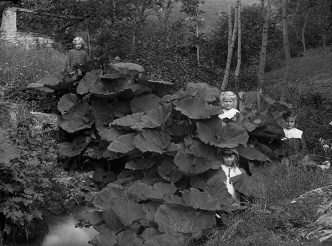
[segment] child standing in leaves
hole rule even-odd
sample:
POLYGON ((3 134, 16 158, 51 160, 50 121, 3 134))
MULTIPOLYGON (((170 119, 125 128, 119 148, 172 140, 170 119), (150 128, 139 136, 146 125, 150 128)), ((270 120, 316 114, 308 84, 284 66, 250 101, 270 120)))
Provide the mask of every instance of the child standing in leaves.
POLYGON ((86 52, 83 48, 84 48, 85 43, 83 39, 80 37, 75 37, 73 40, 74 49, 71 49, 68 54, 68 56, 66 62, 66 67, 68 71, 75 70, 77 69, 77 75, 80 76, 82 75, 82 72, 78 67, 84 64, 88 61, 88 56, 86 52))
POLYGON ((225 184, 228 191, 231 195, 233 199, 235 207, 236 206, 244 205, 243 204, 247 198, 251 196, 250 192, 251 188, 250 182, 249 178, 244 170, 238 167, 239 154, 238 154, 237 150, 233 149, 225 149, 222 153, 223 165, 222 163, 221 167, 224 172, 226 176, 225 184))
POLYGON ((306 146, 305 141, 303 135, 303 131, 300 130, 295 127, 296 122, 296 118, 297 116, 295 112, 291 111, 287 111, 283 116, 284 119, 286 123, 286 127, 283 129, 285 136, 286 137, 282 139, 283 143, 283 148, 285 155, 282 161, 282 162, 286 164, 286 166, 289 166, 289 159, 303 158, 306 153, 306 146))
POLYGON ((223 120, 227 119, 233 121, 231 122, 236 122, 237 118, 238 118, 239 112, 236 108, 237 106, 237 97, 235 93, 231 91, 225 91, 227 92, 222 92, 220 96, 220 100, 223 112, 223 113, 218 115, 219 118, 223 120))

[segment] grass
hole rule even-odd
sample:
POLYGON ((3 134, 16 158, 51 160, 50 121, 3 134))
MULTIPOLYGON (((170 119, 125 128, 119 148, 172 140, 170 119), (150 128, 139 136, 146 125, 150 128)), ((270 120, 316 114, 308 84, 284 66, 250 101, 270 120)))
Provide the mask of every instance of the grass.
POLYGON ((13 45, 10 45, 0 41, 0 86, 19 86, 23 87, 32 82, 36 82, 36 81, 52 71, 53 72, 62 70, 65 66, 65 55, 58 52, 50 48, 44 47, 36 47, 29 49, 13 45))

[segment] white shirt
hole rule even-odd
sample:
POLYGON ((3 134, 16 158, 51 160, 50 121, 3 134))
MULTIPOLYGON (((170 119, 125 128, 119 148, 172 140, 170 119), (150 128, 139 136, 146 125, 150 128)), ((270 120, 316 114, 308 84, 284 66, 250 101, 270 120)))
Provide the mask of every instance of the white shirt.
POLYGON ((287 139, 292 138, 300 138, 301 140, 303 132, 303 131, 300 130, 296 128, 286 129, 287 128, 283 129, 285 136, 287 139))
POLYGON ((238 113, 240 112, 235 108, 230 108, 232 109, 227 110, 229 109, 223 109, 223 113, 218 115, 219 118, 222 119, 226 118, 231 119, 238 113))
POLYGON ((228 191, 232 196, 235 201, 237 200, 236 192, 232 182, 230 182, 230 178, 238 175, 242 174, 241 170, 237 167, 233 166, 228 166, 223 164, 221 166, 223 170, 226 175, 226 180, 225 184, 228 191))

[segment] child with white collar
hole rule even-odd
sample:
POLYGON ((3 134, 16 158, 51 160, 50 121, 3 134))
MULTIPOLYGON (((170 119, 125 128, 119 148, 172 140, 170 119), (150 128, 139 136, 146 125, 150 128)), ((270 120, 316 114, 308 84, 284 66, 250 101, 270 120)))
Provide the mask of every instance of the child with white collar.
POLYGON ((238 100, 237 101, 237 97, 235 93, 231 91, 225 91, 227 92, 222 92, 220 96, 220 100, 223 112, 223 113, 218 115, 219 118, 223 120, 226 119, 236 122, 238 115, 240 112, 236 109, 238 100))
POLYGON ((222 155, 223 163, 221 167, 224 172, 226 176, 225 184, 228 191, 231 195, 233 199, 235 205, 241 205, 242 198, 246 196, 247 197, 251 197, 250 190, 250 182, 249 178, 244 170, 238 167, 239 154, 236 149, 224 149, 222 155))
MULTIPOLYGON (((296 118, 297 116, 295 112, 291 111, 287 111, 283 116, 284 119, 286 123, 286 127, 283 129, 285 136, 286 137, 282 139, 283 141, 283 146, 285 154, 285 158, 294 157, 303 157, 305 154, 306 150, 306 146, 302 131, 295 127, 296 122, 296 118)), ((289 165, 289 161, 286 160, 286 165, 288 166, 289 165)))

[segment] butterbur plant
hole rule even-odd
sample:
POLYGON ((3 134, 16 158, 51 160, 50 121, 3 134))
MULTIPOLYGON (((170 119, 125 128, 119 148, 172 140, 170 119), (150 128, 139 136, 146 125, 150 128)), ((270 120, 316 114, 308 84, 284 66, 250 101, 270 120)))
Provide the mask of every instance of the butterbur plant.
MULTIPOLYGON (((30 86, 36 88, 61 93, 65 90, 71 92, 62 95, 58 103, 58 110, 61 114, 60 127, 69 134, 68 141, 61 143, 59 147, 62 155, 71 159, 80 158, 102 162, 107 162, 110 169, 117 167, 117 172, 112 172, 113 176, 105 187, 95 194, 91 201, 98 210, 95 215, 95 228, 100 232, 92 242, 95 246, 108 245, 186 245, 192 237, 198 236, 206 230, 215 226, 215 211, 228 210, 233 202, 224 184, 225 174, 219 171, 220 157, 217 150, 221 148, 232 148, 237 147, 240 154, 245 160, 268 161, 274 156, 274 149, 266 143, 255 144, 261 139, 280 139, 283 133, 279 123, 288 106, 264 96, 260 98, 260 110, 257 111, 257 92, 246 92, 241 94, 240 105, 243 114, 239 122, 225 123, 218 119, 217 115, 222 113, 219 103, 220 90, 205 83, 190 83, 183 89, 171 94, 166 94, 173 89, 173 84, 166 81, 153 81, 143 77, 144 68, 138 64, 128 63, 107 64, 101 69, 86 69, 84 77, 75 81, 66 80, 66 74, 52 75, 30 86)), ((95 176, 105 181, 104 172, 98 169, 95 176)))

